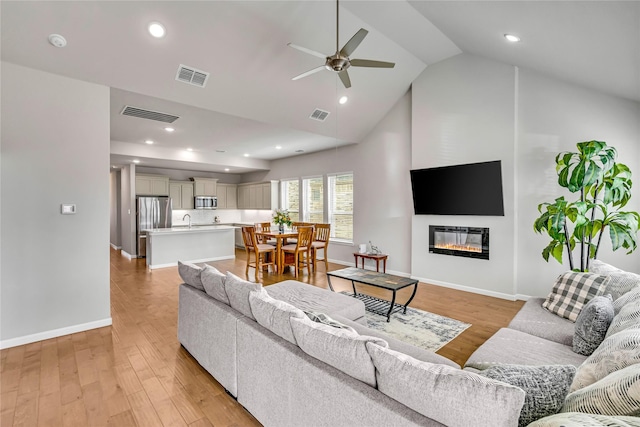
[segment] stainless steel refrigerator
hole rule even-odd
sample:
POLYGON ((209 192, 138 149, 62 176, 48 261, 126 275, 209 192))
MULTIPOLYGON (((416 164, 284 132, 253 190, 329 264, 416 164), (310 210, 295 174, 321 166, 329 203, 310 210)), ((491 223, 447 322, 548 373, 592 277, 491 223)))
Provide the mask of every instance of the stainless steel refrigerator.
POLYGON ((138 257, 146 257, 146 234, 143 230, 163 228, 171 228, 172 224, 172 202, 170 197, 164 196, 153 196, 149 197, 136 197, 136 213, 137 253, 138 257))

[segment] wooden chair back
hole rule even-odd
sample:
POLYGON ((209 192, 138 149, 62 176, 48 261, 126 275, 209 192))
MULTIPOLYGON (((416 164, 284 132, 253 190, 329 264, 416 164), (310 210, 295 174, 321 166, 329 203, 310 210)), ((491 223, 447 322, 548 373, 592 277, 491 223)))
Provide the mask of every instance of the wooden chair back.
POLYGON ((254 248, 255 232, 255 227, 251 226, 243 226, 242 229, 242 233, 243 241, 244 245, 247 250, 254 248))
POLYGON ((313 240, 314 230, 314 226, 298 226, 297 250, 301 250, 301 248, 305 248, 310 249, 313 240))
MULTIPOLYGON (((259 223, 254 223, 255 233, 264 232, 270 232, 272 224, 269 222, 263 222, 259 223)), ((256 240, 260 243, 267 243, 268 239, 267 237, 261 236, 256 236, 256 240)))
POLYGON ((325 224, 319 223, 314 226, 315 230, 314 241, 319 242, 323 242, 327 243, 329 241, 331 224, 325 224))

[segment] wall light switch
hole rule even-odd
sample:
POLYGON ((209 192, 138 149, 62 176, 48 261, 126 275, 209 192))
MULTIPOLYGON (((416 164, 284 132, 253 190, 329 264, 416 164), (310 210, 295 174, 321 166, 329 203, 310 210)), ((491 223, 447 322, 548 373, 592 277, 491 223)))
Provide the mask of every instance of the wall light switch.
POLYGON ((75 214, 76 212, 76 205, 74 204, 61 204, 61 214, 66 215, 75 214))

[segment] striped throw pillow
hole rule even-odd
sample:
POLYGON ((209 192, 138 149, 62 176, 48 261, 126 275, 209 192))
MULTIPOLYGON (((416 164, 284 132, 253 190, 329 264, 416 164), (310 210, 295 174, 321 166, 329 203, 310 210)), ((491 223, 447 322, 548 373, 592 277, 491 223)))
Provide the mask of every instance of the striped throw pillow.
POLYGON ((607 276, 590 273, 572 272, 566 272, 557 278, 551 293, 547 297, 543 304, 544 308, 559 316, 575 322, 578 315, 586 303, 594 297, 603 294, 609 280, 607 276))
POLYGON ((567 413, 562 413, 546 417, 531 424, 527 427, 640 427, 640 418, 624 416, 609 416, 572 412, 567 413))

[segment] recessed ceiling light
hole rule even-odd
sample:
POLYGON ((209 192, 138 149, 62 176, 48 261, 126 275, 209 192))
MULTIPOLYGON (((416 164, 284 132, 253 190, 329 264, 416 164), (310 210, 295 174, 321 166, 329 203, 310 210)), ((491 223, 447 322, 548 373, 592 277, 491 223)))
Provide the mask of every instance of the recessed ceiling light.
POLYGON ((175 130, 174 128, 170 127, 165 127, 164 130, 168 132, 174 132, 175 130))
POLYGON ((155 143, 154 142, 153 140, 152 140, 145 140, 145 143, 150 145, 155 143))
POLYGON ((249 157, 250 156, 247 152, 246 154, 245 152, 244 157, 249 157))
POLYGON ((49 42, 54 46, 60 48, 65 47, 67 43, 66 39, 61 35, 57 34, 50 34, 48 38, 49 42))
POLYGON ((227 151, 225 150, 215 150, 216 152, 220 153, 224 153, 227 151))
POLYGON ((283 147, 279 145, 275 147, 277 150, 283 149, 281 148, 283 147))
POLYGON ((136 159, 131 161, 136 164, 140 163, 140 160, 136 159))
POLYGON ((231 170, 229 168, 225 168, 224 171, 227 172, 231 170))
POLYGON ((343 96, 339 99, 339 103, 341 104, 345 104, 348 100, 348 97, 347 96, 343 96))
POLYGON ((508 41, 513 42, 519 42, 520 40, 521 39, 517 36, 510 34, 504 34, 504 36, 508 41))
POLYGON ((187 148, 186 151, 192 152, 194 150, 191 148, 187 148))
POLYGON ((165 27, 161 24, 158 22, 151 22, 148 27, 149 32, 153 37, 160 38, 164 37, 166 33, 165 27))

